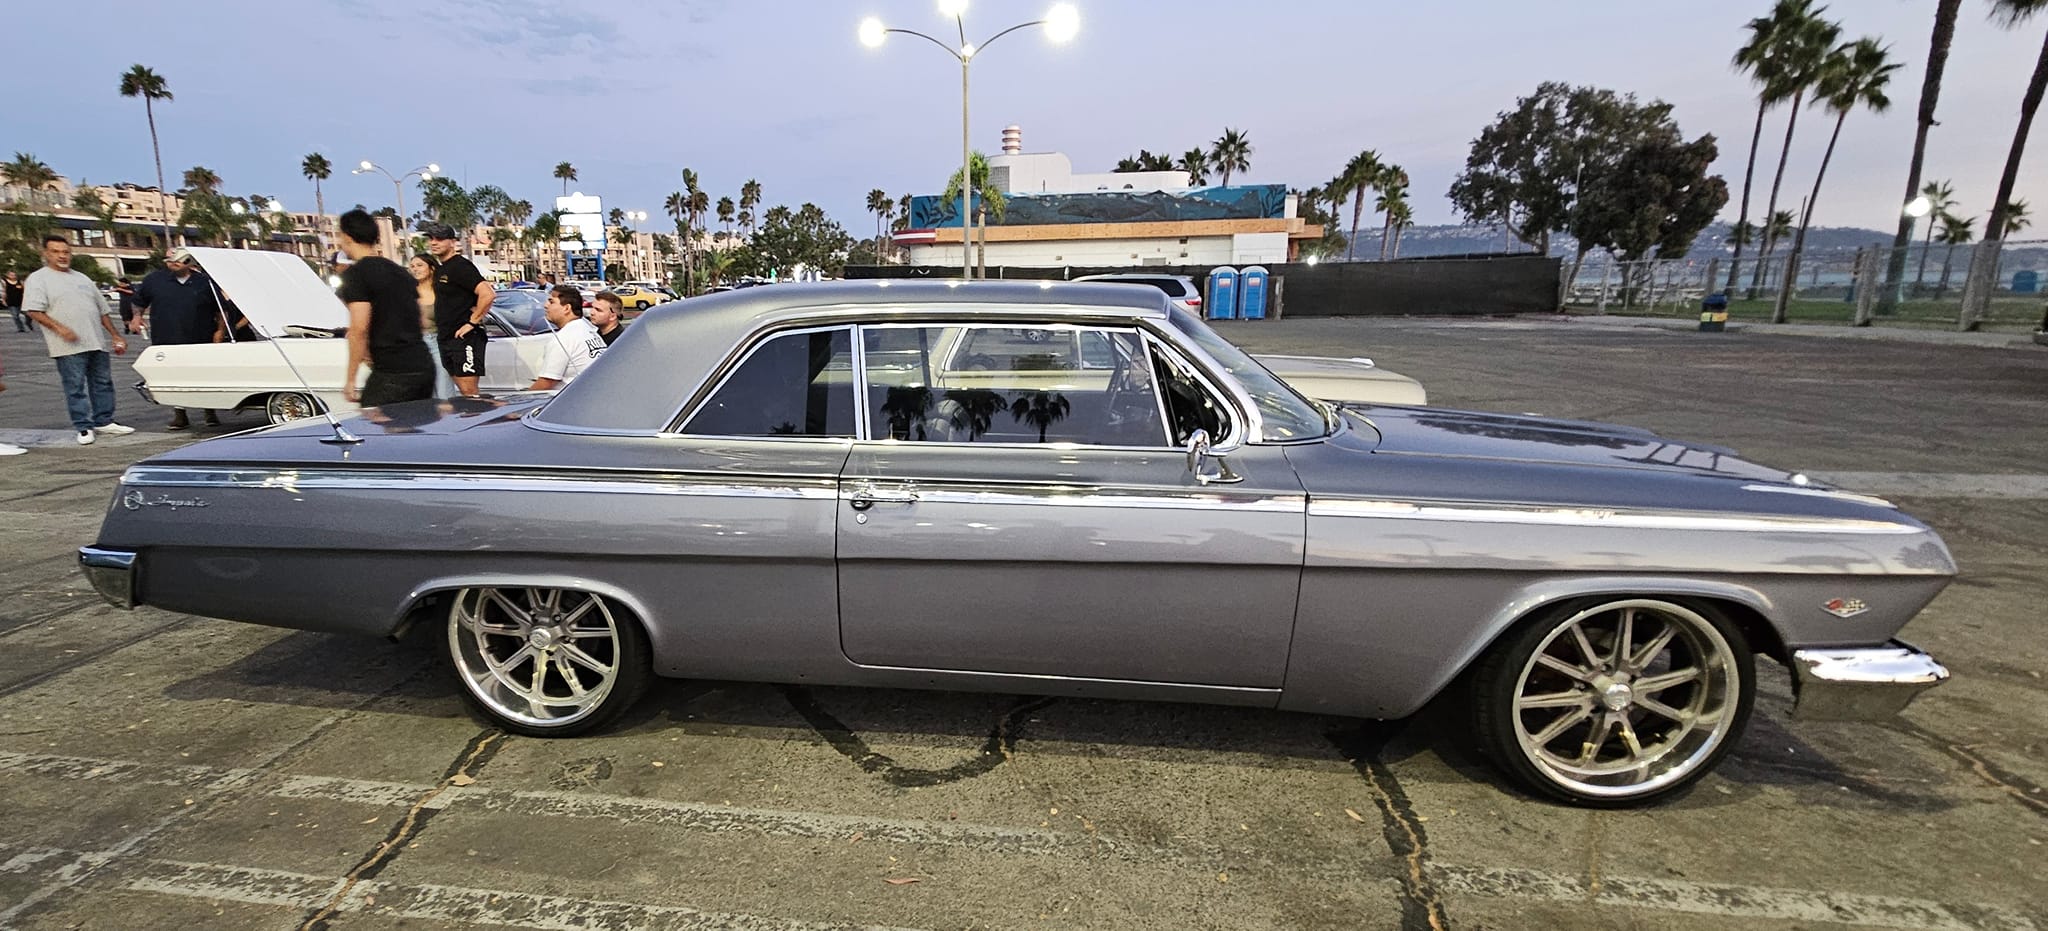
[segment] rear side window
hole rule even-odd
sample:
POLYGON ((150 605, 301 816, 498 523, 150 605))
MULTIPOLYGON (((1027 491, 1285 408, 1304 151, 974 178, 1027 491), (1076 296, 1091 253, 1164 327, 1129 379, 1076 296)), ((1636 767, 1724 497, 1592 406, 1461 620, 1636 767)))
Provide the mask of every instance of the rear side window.
POLYGON ((839 329, 782 334, 757 346, 686 423, 682 432, 695 435, 742 436, 853 437, 855 409, 849 330, 839 329))

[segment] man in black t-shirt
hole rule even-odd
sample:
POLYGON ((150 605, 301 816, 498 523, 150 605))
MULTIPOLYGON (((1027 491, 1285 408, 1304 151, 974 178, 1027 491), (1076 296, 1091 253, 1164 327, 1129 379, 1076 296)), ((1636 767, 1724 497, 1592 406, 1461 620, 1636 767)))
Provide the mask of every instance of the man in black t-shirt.
POLYGON ((434 379, 433 362, 422 340, 416 284, 409 271, 375 253, 380 234, 373 217, 359 208, 339 217, 340 246, 354 261, 343 274, 338 294, 349 310, 348 359, 343 382, 344 398, 371 407, 432 397, 434 379), (355 384, 356 372, 367 361, 371 371, 359 393, 355 384))
POLYGON ((463 396, 477 396, 479 379, 485 372, 485 332, 482 326, 496 293, 469 259, 459 254, 457 235, 449 225, 436 223, 425 227, 430 252, 440 264, 434 273, 435 319, 442 364, 463 396))

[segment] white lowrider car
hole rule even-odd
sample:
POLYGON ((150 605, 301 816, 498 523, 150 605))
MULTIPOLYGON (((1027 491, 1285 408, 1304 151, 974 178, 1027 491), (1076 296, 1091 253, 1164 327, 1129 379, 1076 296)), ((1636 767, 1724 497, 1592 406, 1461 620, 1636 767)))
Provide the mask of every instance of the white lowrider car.
MULTIPOLYGON (((282 253, 195 247, 191 251, 220 288, 231 296, 261 338, 253 341, 153 346, 138 355, 134 366, 142 381, 136 386, 148 401, 167 406, 226 410, 261 409, 273 424, 318 415, 324 410, 346 415, 357 407, 342 397, 342 373, 347 360, 346 307, 300 258, 282 253)), ((487 322, 486 374, 480 386, 486 393, 523 390, 532 383, 553 330, 542 313, 543 291, 500 291, 487 322)))

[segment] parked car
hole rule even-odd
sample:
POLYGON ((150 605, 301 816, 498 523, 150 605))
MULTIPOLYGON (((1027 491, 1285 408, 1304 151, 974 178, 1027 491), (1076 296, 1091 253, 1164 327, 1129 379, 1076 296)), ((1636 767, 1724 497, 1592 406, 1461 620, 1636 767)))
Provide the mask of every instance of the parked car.
MULTIPOLYGON (((1342 404, 1427 404, 1427 394, 1419 380, 1379 367, 1369 358, 1334 358, 1290 355, 1259 355, 1254 358, 1297 390, 1314 398, 1342 404)), ((1195 316, 1202 317, 1200 289, 1191 277, 1176 275, 1128 273, 1082 276, 1074 281, 1151 287, 1165 293, 1176 308, 1195 316)))
POLYGON ((670 299, 648 289, 632 285, 618 285, 608 289, 620 297, 622 308, 627 315, 635 315, 659 303, 665 302, 670 299))
POLYGON ((465 700, 492 724, 527 735, 576 735, 611 725, 658 676, 1190 701, 1378 718, 1406 716, 1447 691, 1470 705, 1475 735, 1504 772, 1533 791, 1583 805, 1618 806, 1664 798, 1703 776, 1740 740, 1754 705, 1759 652, 1791 670, 1800 715, 1881 719, 1948 674, 1932 657, 1892 638, 1957 571, 1940 537, 1889 503, 1631 427, 1416 407, 1340 407, 1310 401, 1155 290, 1091 285, 892 281, 749 289, 653 309, 559 394, 408 402, 331 424, 303 421, 166 450, 127 469, 82 567, 109 602, 299 629, 385 636, 424 626, 444 648, 465 700), (1009 334, 1021 327, 1058 333, 1077 355, 1052 358, 1009 334))
MULTIPOLYGON (((142 380, 136 386, 146 400, 159 405, 224 410, 261 409, 272 424, 318 415, 324 411, 348 413, 357 406, 342 397, 342 373, 347 361, 347 310, 335 293, 300 260, 289 254, 213 248, 191 249, 213 281, 229 295, 262 338, 218 343, 151 346, 138 355, 133 366, 142 380)), ((542 311, 545 292, 509 289, 498 292, 486 322, 485 375, 480 387, 486 392, 521 391, 533 382, 553 330, 542 311)))

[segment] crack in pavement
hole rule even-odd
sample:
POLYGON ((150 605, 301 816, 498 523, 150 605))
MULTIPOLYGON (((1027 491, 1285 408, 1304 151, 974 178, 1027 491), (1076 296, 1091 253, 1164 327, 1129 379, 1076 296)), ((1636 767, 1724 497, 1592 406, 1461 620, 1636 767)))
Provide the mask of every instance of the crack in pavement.
POLYGON ((879 774, 886 783, 901 788, 925 787, 947 784, 983 775, 1011 758, 1017 737, 1016 730, 1022 716, 1054 703, 1058 699, 1050 697, 1021 699, 999 718, 976 757, 939 771, 904 767, 891 758, 872 750, 866 742, 824 708, 805 687, 789 685, 781 689, 792 706, 831 747, 866 772, 879 774))
POLYGON ((1332 732, 1328 737, 1342 755, 1364 779, 1382 818, 1382 833, 1391 852, 1406 866, 1401 877, 1402 931, 1448 931, 1450 925, 1440 893, 1434 882, 1425 832, 1395 774, 1377 757, 1385 742, 1374 737, 1364 725, 1349 730, 1332 732))

